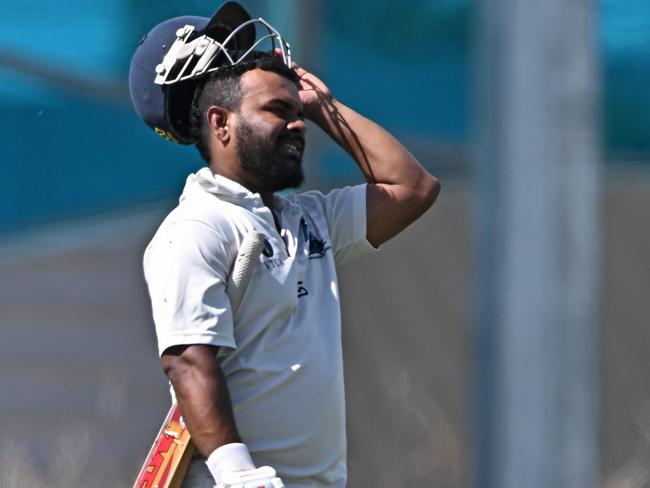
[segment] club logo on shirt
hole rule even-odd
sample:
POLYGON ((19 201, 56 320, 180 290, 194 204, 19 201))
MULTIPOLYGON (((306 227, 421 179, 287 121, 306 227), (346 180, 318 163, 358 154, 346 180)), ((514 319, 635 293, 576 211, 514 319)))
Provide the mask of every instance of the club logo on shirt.
POLYGON ((315 235, 309 232, 309 259, 321 258, 325 256, 326 251, 332 247, 326 245, 327 243, 326 241, 319 238, 315 235))
POLYGON ((279 258, 271 258, 273 259, 265 260, 263 263, 266 269, 272 269, 280 267, 284 265, 285 261, 279 258))
POLYGON ((266 269, 268 270, 280 267, 284 265, 286 261, 280 256, 274 257, 275 253, 273 248, 269 240, 265 239, 264 242, 264 247, 262 251, 262 254, 265 258, 269 258, 262 261, 266 269))
POLYGON ((304 219, 301 218, 300 227, 302 229, 304 241, 308 243, 308 255, 309 259, 313 259, 320 258, 324 257, 327 250, 329 250, 332 246, 328 246, 326 241, 319 238, 316 234, 312 233, 309 227, 304 219))
POLYGON ((267 239, 264 239, 264 248, 262 252, 265 257, 270 258, 273 256, 274 252, 272 247, 270 243, 267 239))

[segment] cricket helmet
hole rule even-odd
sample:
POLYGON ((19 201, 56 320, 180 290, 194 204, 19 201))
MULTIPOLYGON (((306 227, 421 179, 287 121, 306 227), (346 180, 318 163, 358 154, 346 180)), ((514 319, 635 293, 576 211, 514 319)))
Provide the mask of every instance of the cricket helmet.
POLYGON ((211 18, 188 16, 175 17, 160 23, 141 39, 132 59, 129 72, 129 91, 134 108, 143 121, 159 135, 168 140, 182 144, 194 144, 195 138, 191 135, 190 110, 195 91, 201 76, 225 66, 234 65, 245 61, 249 54, 264 44, 270 44, 271 49, 279 48, 284 62, 291 67, 290 48, 278 31, 261 18, 252 19, 243 7, 235 2, 225 2, 211 18), (258 25, 264 31, 260 37, 257 31, 258 25))

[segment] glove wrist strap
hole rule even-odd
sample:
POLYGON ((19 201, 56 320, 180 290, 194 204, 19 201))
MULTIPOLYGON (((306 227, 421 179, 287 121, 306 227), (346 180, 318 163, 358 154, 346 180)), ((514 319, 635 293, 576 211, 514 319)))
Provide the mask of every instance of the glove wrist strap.
POLYGON ((216 482, 220 482, 223 474, 228 472, 254 470, 255 466, 246 445, 242 443, 231 443, 219 447, 212 452, 206 461, 207 466, 216 482))

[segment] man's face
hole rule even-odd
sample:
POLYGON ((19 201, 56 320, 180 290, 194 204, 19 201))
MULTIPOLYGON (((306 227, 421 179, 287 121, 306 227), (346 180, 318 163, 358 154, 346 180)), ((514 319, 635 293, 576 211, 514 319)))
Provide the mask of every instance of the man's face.
POLYGON ((302 107, 297 88, 291 81, 275 73, 257 69, 245 73, 241 78, 242 100, 237 120, 236 137, 236 149, 243 169, 254 181, 255 185, 263 191, 274 192, 289 188, 297 188, 303 181, 302 157, 305 141, 305 126, 302 117, 302 107))

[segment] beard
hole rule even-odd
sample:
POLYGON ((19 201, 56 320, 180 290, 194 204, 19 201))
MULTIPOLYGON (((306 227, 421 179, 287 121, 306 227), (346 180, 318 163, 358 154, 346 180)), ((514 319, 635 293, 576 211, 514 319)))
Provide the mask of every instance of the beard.
POLYGON ((257 135, 251 125, 241 119, 236 129, 237 139, 237 152, 243 169, 252 176, 265 191, 275 192, 290 188, 296 188, 300 186, 304 179, 302 164, 302 150, 298 155, 294 150, 287 147, 287 143, 294 142, 304 143, 302 137, 286 130, 276 138, 272 139, 257 135))

